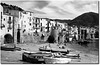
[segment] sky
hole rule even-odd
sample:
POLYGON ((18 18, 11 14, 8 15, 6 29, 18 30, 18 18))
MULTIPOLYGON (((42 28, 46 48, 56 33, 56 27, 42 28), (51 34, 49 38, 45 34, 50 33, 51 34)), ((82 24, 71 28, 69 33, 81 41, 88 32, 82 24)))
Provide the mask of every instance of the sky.
POLYGON ((31 11, 34 12, 34 16, 43 18, 47 18, 60 19, 73 19, 78 16, 84 13, 89 12, 93 12, 98 13, 98 0, 1 0, 1 2, 9 4, 18 6, 27 11, 31 11))

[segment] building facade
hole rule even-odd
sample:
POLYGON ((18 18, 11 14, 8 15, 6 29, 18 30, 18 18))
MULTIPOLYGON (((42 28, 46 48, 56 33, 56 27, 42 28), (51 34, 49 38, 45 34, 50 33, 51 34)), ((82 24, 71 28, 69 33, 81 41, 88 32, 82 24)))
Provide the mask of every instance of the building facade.
POLYGON ((8 12, 4 12, 4 8, 0 5, 1 13, 0 11, 1 15, 1 16, 0 20, 1 18, 0 25, 0 29, 1 33, 0 36, 3 37, 4 37, 5 34, 9 34, 13 35, 13 16, 8 14, 10 13, 8 12))
POLYGON ((24 11, 20 13, 19 25, 21 26, 19 26, 21 29, 23 34, 31 35, 34 30, 33 29, 33 20, 34 22, 33 12, 28 11, 24 11))
POLYGON ((3 5, 0 5, 2 10, 1 13, 1 18, 0 27, 1 35, 0 35, 3 39, 5 35, 8 34, 12 35, 13 37, 14 44, 15 43, 19 42, 17 41, 21 39, 20 36, 20 31, 18 29, 20 25, 19 26, 20 15, 21 11, 17 10, 13 10, 15 9, 11 7, 13 6, 7 5, 6 7, 5 4, 1 4, 3 5))

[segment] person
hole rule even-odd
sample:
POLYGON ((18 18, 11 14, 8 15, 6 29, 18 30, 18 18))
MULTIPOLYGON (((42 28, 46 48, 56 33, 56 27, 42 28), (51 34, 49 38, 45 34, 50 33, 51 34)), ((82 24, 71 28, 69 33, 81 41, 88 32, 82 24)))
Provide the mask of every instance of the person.
POLYGON ((65 38, 65 33, 63 29, 60 33, 59 31, 58 40, 58 45, 56 46, 62 45, 60 44, 64 44, 65 38))

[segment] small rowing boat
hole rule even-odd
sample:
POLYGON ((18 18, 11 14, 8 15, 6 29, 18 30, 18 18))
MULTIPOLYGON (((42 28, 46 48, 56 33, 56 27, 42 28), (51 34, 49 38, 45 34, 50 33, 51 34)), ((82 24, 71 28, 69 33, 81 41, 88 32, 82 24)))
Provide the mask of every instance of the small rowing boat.
POLYGON ((66 58, 58 57, 60 58, 56 57, 45 57, 44 60, 46 64, 67 64, 71 62, 71 59, 70 58, 66 58))
POLYGON ((47 48, 45 47, 41 47, 40 46, 39 51, 43 51, 55 53, 59 52, 62 53, 68 54, 69 52, 69 50, 60 49, 56 50, 58 49, 47 48))
POLYGON ((24 52, 22 55, 22 60, 27 62, 34 63, 38 64, 45 63, 44 60, 44 56, 50 56, 51 54, 52 53, 40 52, 24 52))

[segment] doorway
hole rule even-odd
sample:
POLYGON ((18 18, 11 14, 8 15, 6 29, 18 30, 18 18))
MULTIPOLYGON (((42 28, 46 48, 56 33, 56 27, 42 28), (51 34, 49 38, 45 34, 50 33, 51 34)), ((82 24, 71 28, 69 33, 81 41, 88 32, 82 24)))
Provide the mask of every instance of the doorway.
POLYGON ((18 29, 17 32, 17 43, 20 43, 20 29, 18 29))

